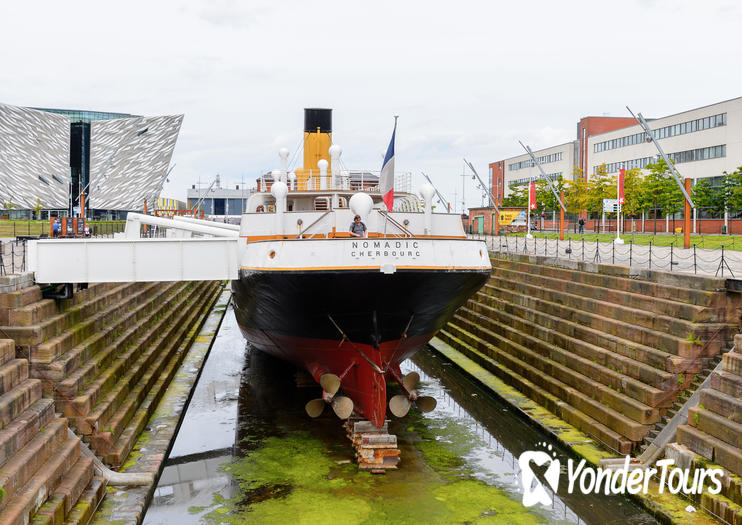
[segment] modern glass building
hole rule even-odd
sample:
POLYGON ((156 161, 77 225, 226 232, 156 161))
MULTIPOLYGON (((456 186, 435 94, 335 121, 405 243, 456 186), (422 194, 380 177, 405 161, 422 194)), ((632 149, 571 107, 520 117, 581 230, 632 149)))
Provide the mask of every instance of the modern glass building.
POLYGON ((79 206, 81 190, 86 188, 90 181, 90 155, 91 133, 91 122, 95 121, 137 117, 140 116, 130 114, 66 109, 44 108, 29 108, 36 110, 64 115, 70 118, 70 210, 79 206))
POLYGON ((0 181, 0 218, 41 218, 80 214, 81 193, 85 195, 85 213, 88 218, 123 219, 129 211, 142 211, 153 206, 160 197, 184 115, 146 117, 120 113, 12 106, 0 103, 0 181))

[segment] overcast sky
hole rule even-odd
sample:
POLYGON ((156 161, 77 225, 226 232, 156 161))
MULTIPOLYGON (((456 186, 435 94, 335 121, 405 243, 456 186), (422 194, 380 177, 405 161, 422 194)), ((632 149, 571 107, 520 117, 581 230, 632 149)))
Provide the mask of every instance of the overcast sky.
MULTIPOLYGON (((228 185, 253 180, 262 172, 278 167, 277 150, 285 145, 293 154, 302 137, 303 107, 333 107, 333 140, 343 147, 342 161, 347 168, 379 170, 396 114, 400 115, 396 146, 396 170, 414 172, 416 188, 423 170, 449 199, 461 201, 463 157, 469 158, 485 179, 488 163, 521 153, 518 139, 537 149, 574 140, 578 118, 590 115, 627 116, 625 104, 649 117, 659 117, 742 95, 741 50, 742 8, 734 1, 633 0, 613 1, 362 1, 139 1, 115 2, 59 0, 0 3, 0 102, 14 105, 109 111, 148 115, 185 114, 172 163, 176 164, 163 195, 184 200, 186 188, 198 181, 210 181, 218 172, 228 185)), ((482 196, 467 176, 465 188, 468 205, 479 205, 482 196)))

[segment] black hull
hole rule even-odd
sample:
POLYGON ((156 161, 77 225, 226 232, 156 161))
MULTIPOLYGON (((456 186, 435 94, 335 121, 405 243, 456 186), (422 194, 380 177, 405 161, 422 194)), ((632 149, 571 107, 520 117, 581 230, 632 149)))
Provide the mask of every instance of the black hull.
POLYGON ((356 270, 309 271, 299 272, 265 272, 242 270, 239 279, 232 282, 236 318, 242 329, 305 339, 342 340, 339 327, 350 341, 357 344, 376 346, 405 337, 414 338, 436 333, 463 303, 486 282, 490 271, 459 271, 407 270, 388 275, 378 271, 356 270))

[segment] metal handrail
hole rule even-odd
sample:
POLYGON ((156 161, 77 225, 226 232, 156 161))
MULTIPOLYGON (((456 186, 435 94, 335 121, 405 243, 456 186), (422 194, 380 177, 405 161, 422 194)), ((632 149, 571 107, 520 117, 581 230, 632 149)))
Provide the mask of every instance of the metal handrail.
POLYGON ((402 231, 404 236, 411 237, 415 236, 406 228, 401 224, 391 217, 391 215, 386 211, 377 209, 377 211, 389 221, 393 225, 402 231))
POLYGON ((295 238, 300 239, 305 235, 307 231, 318 223, 334 210, 328 210, 312 223, 299 233, 295 238))

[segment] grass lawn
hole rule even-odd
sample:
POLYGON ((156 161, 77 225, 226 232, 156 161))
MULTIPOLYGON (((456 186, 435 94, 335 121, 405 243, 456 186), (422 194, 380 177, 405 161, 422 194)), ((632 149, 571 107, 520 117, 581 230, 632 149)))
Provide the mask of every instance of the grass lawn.
MULTIPOLYGON (((710 249, 720 249, 723 245, 725 249, 742 250, 742 235, 697 235, 691 234, 690 239, 691 247, 695 244, 697 248, 710 249)), ((683 247, 683 234, 662 234, 658 235, 646 234, 622 234, 621 237, 627 244, 632 242, 637 245, 668 246, 683 247)), ((600 234, 594 233, 578 234, 565 232, 565 241, 569 239, 580 242, 584 239, 585 242, 597 241, 609 243, 616 238, 616 234, 600 234)), ((533 237, 555 239, 559 237, 558 233, 552 233, 532 232, 533 237)), ((507 236, 514 236, 523 237, 526 233, 514 233, 507 236)))
MULTIPOLYGON (((12 237, 24 235, 38 235, 50 233, 50 223, 47 219, 42 221, 36 220, 12 220, 4 219, 0 221, 0 237, 12 237)), ((110 233, 124 230, 125 221, 89 221, 87 222, 93 229, 93 233, 110 233)))

